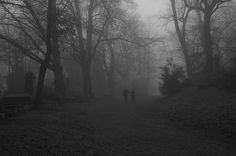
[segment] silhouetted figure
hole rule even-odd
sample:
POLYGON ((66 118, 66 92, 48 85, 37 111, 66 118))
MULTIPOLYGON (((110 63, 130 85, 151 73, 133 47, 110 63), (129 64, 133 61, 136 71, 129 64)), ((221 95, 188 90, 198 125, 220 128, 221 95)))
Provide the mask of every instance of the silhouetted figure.
POLYGON ((123 92, 123 96, 126 104, 128 103, 128 95, 129 93, 126 87, 123 92))
POLYGON ((131 94, 131 104, 135 104, 135 98, 136 96, 135 91, 136 90, 132 89, 131 94))

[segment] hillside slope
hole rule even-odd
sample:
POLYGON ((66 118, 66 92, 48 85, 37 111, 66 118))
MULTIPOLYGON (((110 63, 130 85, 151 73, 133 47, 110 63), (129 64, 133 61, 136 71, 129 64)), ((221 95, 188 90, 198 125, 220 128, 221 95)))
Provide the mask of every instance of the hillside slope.
POLYGON ((236 94, 231 93, 221 90, 216 87, 212 87, 203 89, 199 89, 196 87, 192 87, 187 89, 172 96, 163 98, 157 102, 155 104, 163 115, 168 116, 168 118, 174 121, 178 121, 190 126, 198 127, 210 130, 218 130, 222 132, 226 133, 230 135, 234 135, 236 131, 236 94))

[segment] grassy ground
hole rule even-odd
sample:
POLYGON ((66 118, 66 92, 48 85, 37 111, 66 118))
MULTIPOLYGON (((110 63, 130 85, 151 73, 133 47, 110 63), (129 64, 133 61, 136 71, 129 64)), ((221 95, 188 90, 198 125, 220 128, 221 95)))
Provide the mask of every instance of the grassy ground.
POLYGON ((211 123, 221 123, 220 127, 224 127, 224 133, 231 134, 234 129, 233 123, 235 107, 234 108, 235 95, 220 91, 214 88, 205 90, 197 90, 192 88, 174 96, 159 100, 141 99, 137 97, 138 102, 134 105, 124 103, 123 101, 99 100, 92 101, 87 103, 83 102, 71 102, 58 108, 53 108, 55 105, 49 105, 41 110, 24 112, 13 118, 0 121, 0 155, 61 155, 116 156, 147 156, 151 155, 156 156, 190 156, 208 156, 212 155, 217 156, 232 156, 236 155, 235 142, 229 138, 221 137, 221 134, 214 136, 211 132, 215 131, 211 123))
POLYGON ((75 103, 71 103, 66 106, 59 108, 46 108, 42 110, 38 111, 29 111, 21 114, 13 118, 8 119, 0 122, 0 155, 23 155, 21 156, 30 155, 98 155, 112 155, 115 153, 119 153, 116 148, 111 142, 94 131, 94 129, 90 122, 89 123, 87 112, 85 107, 85 103, 81 104, 75 103))
POLYGON ((210 88, 204 89, 190 88, 182 92, 171 97, 164 98, 160 100, 154 104, 157 109, 162 113, 162 115, 167 117, 173 121, 176 121, 186 125, 205 129, 209 131, 211 130, 221 132, 227 135, 232 136, 236 136, 236 94, 231 93, 227 92, 221 90, 216 87, 212 87, 210 88))
POLYGON ((165 115, 167 114, 162 111, 168 111, 159 102, 160 106, 154 101, 147 101, 143 100, 135 105, 126 105, 121 102, 104 102, 91 105, 88 107, 90 120, 98 129, 102 130, 102 134, 109 138, 123 149, 126 149, 127 154, 132 156, 143 155, 169 155, 173 156, 186 155, 197 156, 202 155, 226 156, 236 155, 235 144, 233 140, 226 138, 222 138, 218 135, 213 135, 213 134, 201 129, 182 126, 182 121, 175 122, 165 115))

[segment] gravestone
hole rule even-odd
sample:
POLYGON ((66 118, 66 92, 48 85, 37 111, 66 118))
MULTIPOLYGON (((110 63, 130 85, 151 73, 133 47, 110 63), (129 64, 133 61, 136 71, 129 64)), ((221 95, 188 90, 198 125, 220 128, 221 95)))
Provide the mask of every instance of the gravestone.
POLYGON ((27 72, 25 76, 25 92, 31 94, 35 93, 34 92, 34 85, 35 77, 33 72, 27 72))

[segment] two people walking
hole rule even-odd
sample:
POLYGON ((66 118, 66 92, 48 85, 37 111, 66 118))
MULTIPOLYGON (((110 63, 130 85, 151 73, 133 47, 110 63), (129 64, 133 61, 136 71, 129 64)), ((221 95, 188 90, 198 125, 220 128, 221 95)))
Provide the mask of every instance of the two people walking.
POLYGON ((131 104, 135 104, 135 98, 136 96, 135 91, 133 88, 131 92, 130 93, 126 87, 123 91, 123 95, 126 105, 129 101, 129 96, 130 94, 131 104))

